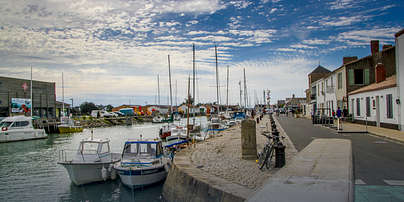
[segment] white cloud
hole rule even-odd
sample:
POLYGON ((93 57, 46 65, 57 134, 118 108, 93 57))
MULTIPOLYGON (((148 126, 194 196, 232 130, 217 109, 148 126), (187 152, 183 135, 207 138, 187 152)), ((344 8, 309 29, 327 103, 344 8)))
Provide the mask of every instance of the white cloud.
POLYGON ((327 26, 344 26, 354 24, 354 23, 364 21, 368 19, 370 17, 368 16, 364 16, 360 15, 362 16, 352 16, 348 17, 342 16, 335 19, 320 21, 320 25, 327 26))
POLYGON ((331 41, 332 40, 327 40, 315 39, 312 39, 308 40, 303 40, 302 43, 312 45, 326 45, 330 43, 331 41))
POLYGON ((350 45, 365 45, 369 44, 371 40, 379 40, 383 42, 390 42, 390 43, 394 41, 394 34, 400 30, 400 28, 373 28, 375 29, 367 30, 357 30, 353 31, 343 32, 339 34, 336 40, 342 42, 346 43, 350 45))
POLYGON ((290 46, 291 48, 300 49, 316 49, 316 47, 310 46, 303 44, 294 44, 290 46))
POLYGON ((285 52, 295 52, 296 50, 297 49, 287 48, 278 48, 275 50, 285 52))
POLYGON ((250 4, 251 6, 252 2, 250 2, 247 0, 238 0, 236 1, 230 1, 229 4, 230 4, 237 8, 238 9, 242 9, 247 8, 250 4))

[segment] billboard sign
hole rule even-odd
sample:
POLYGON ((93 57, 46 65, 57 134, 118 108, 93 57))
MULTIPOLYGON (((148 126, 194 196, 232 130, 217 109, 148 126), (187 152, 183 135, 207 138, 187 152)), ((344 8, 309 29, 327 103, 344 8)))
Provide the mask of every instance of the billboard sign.
POLYGON ((20 113, 24 112, 24 113, 32 111, 31 110, 31 99, 17 98, 12 98, 11 101, 11 111, 14 113, 20 113))

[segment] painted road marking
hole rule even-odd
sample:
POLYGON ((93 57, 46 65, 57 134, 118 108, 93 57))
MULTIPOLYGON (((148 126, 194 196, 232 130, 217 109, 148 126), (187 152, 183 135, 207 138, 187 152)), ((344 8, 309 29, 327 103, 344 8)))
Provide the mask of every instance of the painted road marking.
POLYGON ((386 184, 390 185, 399 186, 404 186, 404 180, 383 180, 386 184))
POLYGON ((363 180, 359 179, 356 179, 355 182, 356 185, 365 185, 366 184, 363 180))
POLYGON ((389 142, 383 141, 376 141, 372 143, 379 144, 385 144, 389 142))

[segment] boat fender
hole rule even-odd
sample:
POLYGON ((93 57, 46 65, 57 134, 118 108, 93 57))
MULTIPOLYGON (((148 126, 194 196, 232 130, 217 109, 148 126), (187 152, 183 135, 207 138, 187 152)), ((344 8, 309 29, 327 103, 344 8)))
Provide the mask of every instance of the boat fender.
POLYGON ((117 174, 115 169, 113 168, 113 164, 110 164, 109 169, 108 169, 110 173, 110 176, 111 180, 115 180, 117 178, 117 174))
POLYGON ((108 176, 108 173, 107 169, 103 166, 101 170, 101 174, 104 181, 106 181, 108 176))

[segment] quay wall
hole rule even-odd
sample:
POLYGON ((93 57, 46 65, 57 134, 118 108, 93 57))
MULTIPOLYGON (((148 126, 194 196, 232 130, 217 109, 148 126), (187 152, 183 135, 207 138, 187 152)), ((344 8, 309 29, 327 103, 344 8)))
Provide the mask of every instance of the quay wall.
POLYGON ((200 202, 207 201, 230 202, 239 202, 246 200, 245 196, 249 195, 252 192, 246 188, 236 184, 228 182, 224 179, 213 176, 203 172, 190 163, 185 153, 190 151, 185 149, 175 155, 173 163, 164 185, 163 190, 163 196, 165 201, 187 201, 200 202))

